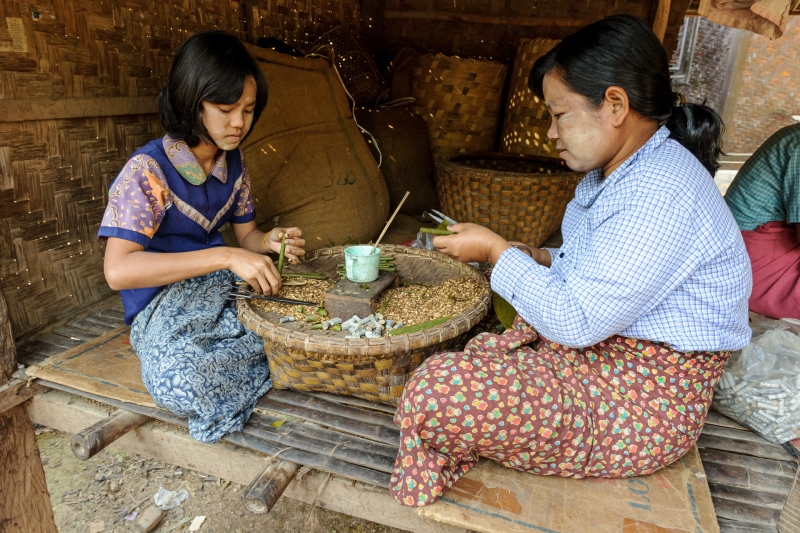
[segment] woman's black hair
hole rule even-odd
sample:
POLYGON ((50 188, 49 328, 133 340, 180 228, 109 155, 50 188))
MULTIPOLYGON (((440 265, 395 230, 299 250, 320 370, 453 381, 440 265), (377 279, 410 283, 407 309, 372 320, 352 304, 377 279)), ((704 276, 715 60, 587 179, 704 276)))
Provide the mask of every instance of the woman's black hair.
POLYGON ((615 15, 586 26, 568 37, 535 62, 528 81, 529 86, 533 93, 543 99, 543 79, 546 74, 552 72, 571 90, 583 96, 595 106, 601 106, 608 86, 618 86, 625 90, 628 96, 631 108, 643 116, 669 128, 670 136, 687 148, 704 166, 713 175, 719 167, 718 159, 721 152, 723 122, 717 113, 708 106, 681 102, 681 95, 672 91, 667 54, 658 38, 641 19, 628 15, 615 15))
POLYGON ((195 33, 180 45, 173 62, 168 79, 159 96, 159 110, 163 127, 171 137, 183 140, 192 148, 202 140, 214 145, 202 121, 202 101, 224 105, 236 103, 241 97, 246 76, 255 78, 257 89, 251 132, 267 103, 267 88, 266 81, 256 62, 237 38, 223 31, 209 30, 195 33))

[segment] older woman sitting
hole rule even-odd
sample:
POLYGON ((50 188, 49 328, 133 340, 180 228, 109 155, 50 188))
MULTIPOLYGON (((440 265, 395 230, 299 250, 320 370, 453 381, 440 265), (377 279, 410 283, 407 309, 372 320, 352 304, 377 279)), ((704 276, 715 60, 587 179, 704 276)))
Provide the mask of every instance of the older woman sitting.
POLYGON ((671 90, 667 56, 657 37, 641 20, 617 15, 582 28, 536 62, 528 84, 544 100, 554 119, 547 135, 555 141, 560 155, 572 169, 587 172, 567 210, 563 224, 564 245, 559 249, 521 251, 488 229, 469 223, 449 227, 456 235, 435 238, 434 246, 461 261, 493 262, 492 287, 520 313, 513 327, 501 335, 484 333, 471 340, 463 353, 438 353, 421 366, 407 385, 395 419, 401 428, 401 445, 390 488, 394 497, 406 505, 422 506, 433 502, 484 455, 512 468, 545 475, 625 477, 651 473, 679 459, 696 441, 730 350, 742 348, 749 340, 747 301, 752 282, 747 254, 738 227, 713 181, 720 146, 721 120, 709 107, 686 103, 671 90))

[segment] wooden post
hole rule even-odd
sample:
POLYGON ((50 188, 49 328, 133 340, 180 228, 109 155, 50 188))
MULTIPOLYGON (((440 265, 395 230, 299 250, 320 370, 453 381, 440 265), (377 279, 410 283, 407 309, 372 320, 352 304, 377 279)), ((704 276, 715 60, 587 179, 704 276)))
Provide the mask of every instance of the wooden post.
POLYGON ((72 437, 70 442, 73 453, 78 459, 85 461, 92 457, 107 446, 128 432, 140 426, 149 420, 147 416, 119 409, 106 419, 100 421, 85 429, 72 437))
POLYGON ((653 24, 653 31, 663 43, 664 39, 669 21, 669 16, 671 4, 671 0, 657 0, 656 12, 653 24))
POLYGON ((246 28, 246 40, 251 44, 255 44, 260 36, 261 27, 260 20, 259 0, 245 0, 244 5, 244 13, 246 28))
MULTIPOLYGON (((57 533, 55 522, 35 434, 33 427, 22 405, 17 405, 4 412, 0 412, 0 529, 5 533, 57 533)), ((4 385, 16 365, 16 357, 6 303, 0 290, 0 385, 4 385)))
POLYGON ((368 52, 374 55, 383 51, 384 45, 385 9, 385 0, 362 0, 361 13, 361 41, 368 52))
POLYGON ((277 459, 266 465, 258 475, 242 493, 242 497, 245 507, 254 514, 267 514, 278 500, 288 486, 301 466, 298 464, 280 459, 277 459))

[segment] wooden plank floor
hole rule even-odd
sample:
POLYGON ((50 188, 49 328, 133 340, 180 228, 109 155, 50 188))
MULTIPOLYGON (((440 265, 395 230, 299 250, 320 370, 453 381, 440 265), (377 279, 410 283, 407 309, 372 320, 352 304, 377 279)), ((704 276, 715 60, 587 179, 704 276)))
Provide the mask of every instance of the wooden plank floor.
MULTIPOLYGON (((305 394, 289 391, 272 391, 260 400, 255 413, 243 431, 225 437, 229 442, 272 455, 279 453, 286 459, 386 488, 399 440, 399 431, 392 421, 393 409, 388 406, 372 404, 363 400, 326 394, 305 394), (292 419, 275 427, 274 423, 287 417, 292 419)), ((772 444, 730 419, 712 412, 697 443, 708 479, 721 533, 777 533, 776 526, 798 468, 797 458, 784 447, 772 444)), ((75 319, 51 329, 22 346, 18 354, 18 361, 27 366, 40 363, 47 358, 101 335, 123 324, 123 308, 117 303, 86 317, 75 319)), ((136 411, 186 428, 186 421, 164 410, 144 408, 70 390, 74 393, 120 408, 136 411)), ((52 388, 67 388, 52 384, 52 388)))

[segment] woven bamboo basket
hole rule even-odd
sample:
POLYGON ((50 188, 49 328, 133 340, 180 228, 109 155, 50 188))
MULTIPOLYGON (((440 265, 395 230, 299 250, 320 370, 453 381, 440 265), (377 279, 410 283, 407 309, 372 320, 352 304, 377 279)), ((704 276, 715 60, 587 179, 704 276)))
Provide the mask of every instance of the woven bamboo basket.
POLYGON ((574 195, 575 189, 583 174, 571 171, 562 160, 537 156, 522 156, 494 153, 476 153, 449 157, 439 157, 436 162, 435 178, 443 211, 458 222, 473 222, 489 228, 506 239, 519 241, 538 247, 559 227, 567 205, 574 195))
POLYGON ((556 155, 554 143, 548 140, 547 134, 550 124, 550 116, 545 106, 545 102, 530 91, 527 81, 535 61, 552 49, 560 41, 549 39, 537 38, 535 39, 522 39, 517 49, 512 70, 501 138, 501 151, 507 153, 552 156, 556 155))
MULTIPOLYGON (((244 300, 238 303, 239 320, 263 338, 274 387, 279 389, 324 392, 354 396, 371 401, 397 405, 406 383, 416 368, 430 355, 453 347, 462 335, 467 332, 486 315, 491 304, 489 284, 485 277, 475 269, 434 251, 395 245, 380 245, 381 252, 395 255, 395 265, 402 281, 410 283, 439 284, 452 278, 471 278, 481 282, 484 290, 467 311, 438 326, 415 333, 372 339, 347 339, 344 332, 302 330, 296 323, 279 324, 280 314, 267 312, 244 300)), ((344 261, 343 246, 316 250, 306 255, 306 260, 298 269, 321 272, 335 281, 337 264, 344 261)))
POLYGON ((500 63, 486 60, 465 59, 440 55, 423 55, 416 59, 411 75, 411 94, 416 100, 415 111, 423 117, 429 126, 431 141, 434 151, 443 154, 493 150, 508 66, 500 63))

